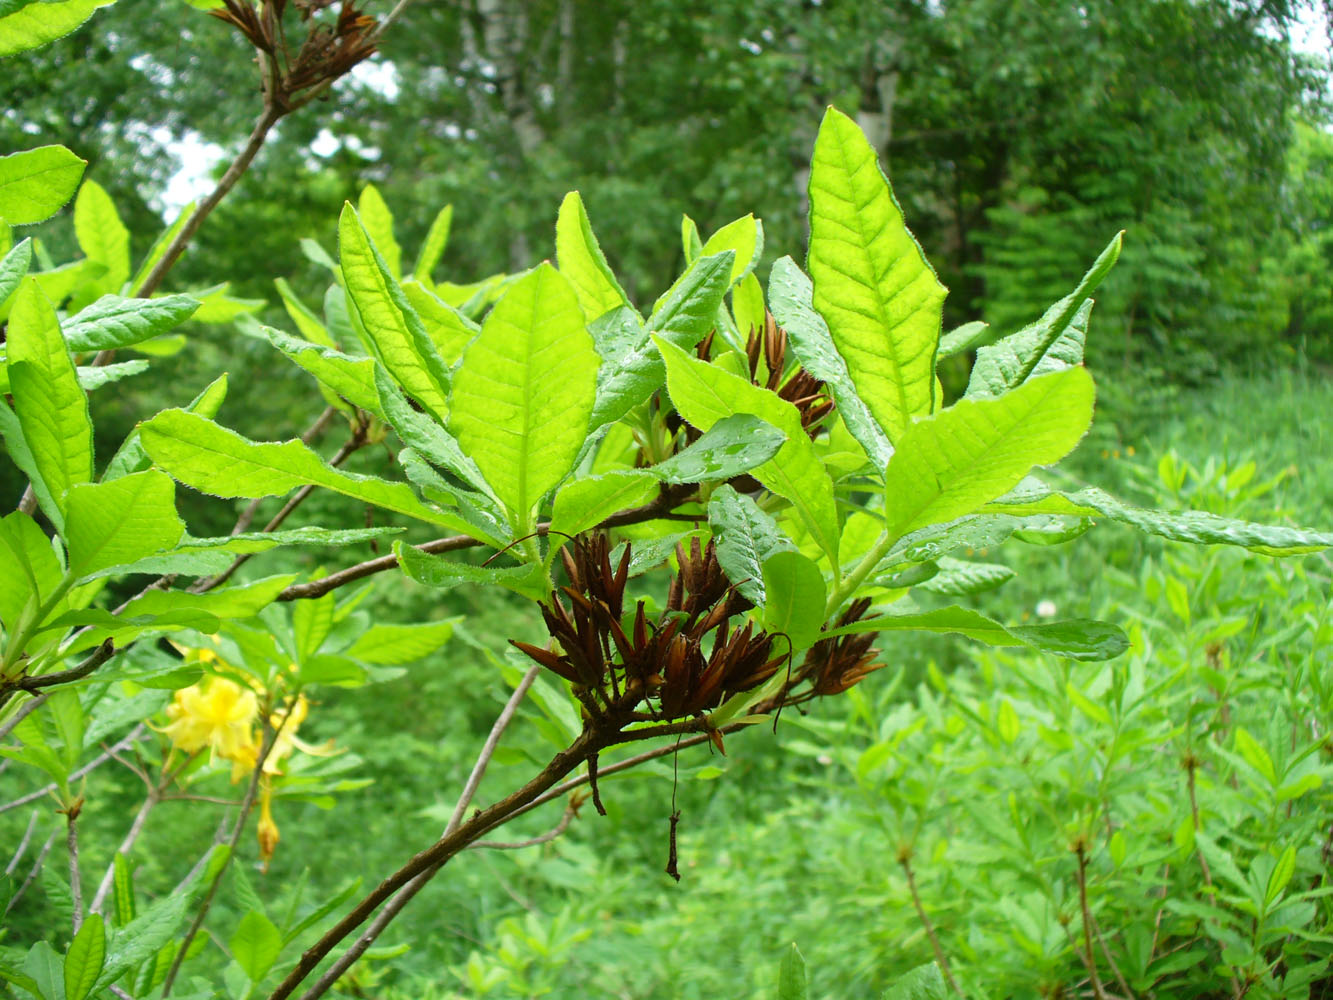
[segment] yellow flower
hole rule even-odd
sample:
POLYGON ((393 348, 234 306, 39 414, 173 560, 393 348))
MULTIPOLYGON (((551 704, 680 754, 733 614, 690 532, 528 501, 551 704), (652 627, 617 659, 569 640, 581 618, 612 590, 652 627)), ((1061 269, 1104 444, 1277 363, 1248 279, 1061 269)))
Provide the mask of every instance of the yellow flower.
MULTIPOLYGON (((309 704, 305 696, 301 694, 289 707, 272 713, 269 719, 270 725, 276 734, 273 745, 264 761, 263 772, 266 776, 282 773, 281 763, 296 750, 315 756, 328 756, 333 752, 331 746, 314 746, 296 736, 297 731, 308 714, 309 704)), ((260 749, 258 734, 253 732, 237 755, 231 758, 234 762, 232 781, 237 782, 253 771, 260 749)))
POLYGON ((227 679, 215 676, 177 692, 167 710, 169 723, 163 731, 175 746, 186 753, 198 752, 206 747, 215 755, 235 760, 252 740, 252 725, 258 713, 256 694, 227 679))
POLYGON ((262 781, 261 789, 260 814, 257 826, 257 834, 264 871, 266 870, 280 840, 280 833, 271 813, 271 788, 269 779, 265 777, 262 781))

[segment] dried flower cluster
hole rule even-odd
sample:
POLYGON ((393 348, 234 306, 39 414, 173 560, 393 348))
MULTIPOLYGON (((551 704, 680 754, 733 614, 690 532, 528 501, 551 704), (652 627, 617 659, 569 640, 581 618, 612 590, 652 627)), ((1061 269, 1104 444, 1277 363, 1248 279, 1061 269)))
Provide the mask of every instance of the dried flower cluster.
POLYGON ((604 534, 576 540, 561 553, 571 583, 540 606, 549 632, 560 648, 553 651, 515 640, 513 644, 537 662, 570 681, 591 716, 612 715, 627 721, 646 699, 652 716, 668 720, 690 717, 717 706, 729 695, 754 688, 772 676, 787 659, 781 652, 775 655, 773 637, 751 624, 731 631, 729 619, 753 606, 734 589, 719 566, 713 542, 677 547, 678 571, 671 584, 665 611, 650 622, 643 600, 638 603, 631 620, 625 620, 624 595, 631 556, 628 544, 614 569, 604 534))
POLYGON ((286 36, 283 21, 289 0, 262 0, 257 8, 250 0, 223 0, 224 6, 208 12, 234 26, 264 57, 269 70, 268 95, 282 110, 291 109, 296 94, 333 82, 374 53, 377 21, 357 9, 355 0, 342 0, 336 20, 331 25, 314 17, 318 12, 332 5, 336 0, 291 0, 306 28, 306 37, 294 51, 286 36))

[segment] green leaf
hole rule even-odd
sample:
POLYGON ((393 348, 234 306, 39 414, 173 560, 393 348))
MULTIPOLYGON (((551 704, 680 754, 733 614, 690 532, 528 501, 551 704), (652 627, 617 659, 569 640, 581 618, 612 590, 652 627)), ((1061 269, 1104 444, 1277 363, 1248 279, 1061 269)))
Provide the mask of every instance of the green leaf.
POLYGON ((129 235, 112 200, 105 190, 93 180, 85 180, 76 199, 74 209, 74 226, 79 245, 88 259, 104 266, 107 270, 94 286, 99 290, 118 293, 129 279, 131 265, 129 247, 129 235))
POLYGON ((550 527, 553 548, 564 543, 564 536, 577 535, 592 528, 619 511, 649 503, 659 495, 659 482, 645 470, 625 470, 569 481, 556 493, 550 527))
POLYGON ((480 327, 456 308, 448 304, 414 279, 403 284, 403 290, 413 308, 421 319, 429 336, 447 365, 454 365, 460 360, 467 346, 478 334, 480 327))
POLYGON ((50 0, 40 0, 21 7, 14 12, 0 18, 0 58, 38 48, 73 31, 86 21, 96 9, 110 4, 115 0, 65 0, 61 3, 50 0))
POLYGON ((380 399, 375 387, 375 361, 368 357, 355 358, 328 347, 296 338, 271 327, 263 326, 260 330, 270 343, 334 394, 354 406, 375 414, 381 413, 380 399))
POLYGON ((534 600, 549 600, 549 582, 543 568, 539 563, 494 569, 476 566, 429 554, 397 540, 394 544, 394 553, 405 574, 418 583, 438 589, 449 589, 461 585, 499 585, 534 600))
MULTIPOLYGON (((0 157, 0 215, 9 225, 24 225, 43 221, 61 209, 75 193, 87 163, 63 146, 49 145, 0 157)), ((0 56, 18 50, 8 47, 13 39, 14 19, 36 16, 25 11, 0 19, 0 56)), ((43 4, 41 8, 49 13, 53 5, 43 4)))
POLYGON ((1068 493, 1053 490, 1036 481, 1032 481, 986 505, 986 510, 1012 515, 1047 514, 1099 517, 1129 525, 1143 532, 1172 540, 1201 544, 1223 544, 1243 547, 1266 555, 1283 556, 1306 554, 1333 546, 1333 533, 1276 525, 1264 525, 1198 511, 1176 512, 1146 509, 1127 505, 1099 489, 1090 488, 1068 493))
POLYGON ((568 192, 560 207, 556 225, 556 248, 559 271, 568 279, 576 294, 587 320, 591 321, 616 308, 630 305, 627 296, 608 265, 592 229, 579 191, 568 192))
POLYGON ((783 957, 779 973, 778 992, 778 1000, 807 1000, 807 978, 804 960, 796 945, 793 942, 783 957))
POLYGON ((13 406, 43 484, 48 492, 53 509, 42 507, 58 526, 62 523, 63 497, 71 485, 91 481, 93 465, 93 438, 86 396, 81 388, 52 306, 30 277, 21 286, 9 321, 7 345, 13 406))
POLYGON ((1108 623, 1092 620, 1074 619, 1028 626, 1005 626, 973 610, 955 605, 924 612, 903 611, 862 620, 823 632, 821 638, 876 631, 911 630, 958 634, 1000 647, 1025 645, 1043 651, 1077 660, 1104 660, 1120 655, 1128 646, 1128 640, 1120 629, 1108 623))
POLYGON ((810 210, 809 270, 814 282, 814 306, 828 323, 834 345, 844 359, 856 390, 895 447, 916 418, 930 414, 936 407, 934 366, 946 293, 905 224, 888 181, 879 168, 875 152, 854 121, 831 107, 825 115, 815 144, 809 184, 810 210))
POLYGON ((274 282, 287 314, 292 320, 301 336, 311 343, 330 348, 337 346, 323 321, 307 306, 301 300, 285 279, 278 277, 274 282))
MULTIPOLYGON (((0 981, 6 982, 28 992, 34 997, 41 999, 45 995, 39 982, 28 974, 8 964, 0 958, 0 981)), ((49 945, 41 941, 42 945, 49 949, 49 945)))
POLYGON ((291 614, 292 634, 297 661, 302 663, 319 651, 332 628, 335 620, 336 598, 332 593, 319 598, 294 602, 291 614))
POLYGON ((916 423, 901 437, 886 472, 886 519, 889 533, 897 537, 930 524, 946 522, 970 513, 1018 484, 1034 465, 1055 463, 1075 447, 1091 423, 1094 397, 1092 378, 1080 367, 1040 376, 999 398, 976 400, 963 399, 950 408, 916 423))
MULTIPOLYGON (((139 431, 137 426, 128 436, 107 465, 102 478, 107 481, 148 468, 151 463, 139 440, 139 431)), ((228 378, 225 373, 211 383, 191 401, 186 408, 190 412, 209 418, 215 416, 226 397, 228 378)))
POLYGON ((788 439, 774 458, 753 470, 753 476, 768 489, 791 502, 812 537, 836 567, 839 531, 832 482, 824 470, 794 406, 774 394, 717 367, 697 359, 662 338, 653 337, 666 362, 668 391, 677 410, 692 425, 707 432, 720 419, 739 413, 752 413, 785 433, 788 439))
POLYGON ((764 241, 762 224, 751 213, 722 227, 704 243, 700 256, 705 257, 732 250, 734 256, 728 283, 729 289, 752 271, 762 255, 764 241))
POLYGON ((0 621, 11 634, 18 628, 21 616, 31 600, 33 609, 50 598, 61 584, 64 573, 47 536, 29 515, 16 511, 0 519, 0 559, 10 570, 0 575, 0 621))
POLYGON ((939 968, 934 962, 918 967, 905 974, 884 994, 882 1000, 948 1000, 947 985, 939 968))
POLYGON ((1081 363, 1083 342, 1091 303, 1088 298, 1117 261, 1121 249, 1123 232, 1115 236, 1074 291, 1051 307, 1037 322, 978 351, 966 395, 970 397, 997 396, 1035 376, 1081 363))
POLYGON ((753 499, 725 485, 713 491, 708 507, 708 520, 714 536, 719 564, 741 594, 758 606, 763 607, 767 600, 762 567, 776 552, 795 552, 795 545, 778 527, 775 521, 757 505, 753 499))
POLYGON ((982 321, 973 321, 964 324, 942 335, 937 353, 937 363, 943 360, 961 353, 971 348, 986 336, 989 325, 982 321))
POLYGON ((63 957, 54 951, 50 944, 44 941, 40 941, 28 951, 24 964, 24 972, 27 978, 37 986, 36 995, 47 1000, 63 1000, 63 957))
POLYGON ((259 982, 273 965, 282 949, 282 937, 277 928, 267 916, 257 910, 251 910, 240 921, 229 942, 232 956, 252 982, 259 982))
POLYGON ((176 934, 185 912, 191 901, 190 894, 185 892, 173 892, 164 896, 146 909, 144 913, 116 932, 109 947, 103 969, 94 987, 94 993, 115 983, 124 973, 153 955, 176 934))
POLYGON ((834 344, 828 326, 813 305, 813 287, 809 279, 790 257, 783 257, 774 263, 769 275, 769 299, 774 318, 786 331, 794 354, 810 374, 825 382, 835 401, 837 409, 850 433, 880 470, 886 466, 894 449, 868 407, 858 394, 845 360, 834 344))
POLYGON ((646 400, 664 384, 665 372, 661 356, 650 340, 650 331, 654 331, 677 346, 689 349, 703 339, 712 328, 726 292, 733 256, 728 252, 694 261, 663 298, 645 326, 631 307, 625 307, 599 319, 592 327, 604 363, 599 374, 596 399, 590 427, 594 430, 620 419, 632 408, 646 400), (614 329, 614 335, 597 338, 597 330, 614 329))
POLYGON ((30 238, 26 238, 6 252, 0 263, 0 304, 4 304, 18 287, 23 277, 27 274, 32 259, 32 242, 30 238))
POLYGON ((411 396, 440 421, 446 418, 449 382, 447 370, 434 344, 377 250, 372 244, 351 204, 345 204, 339 222, 339 242, 342 268, 351 312, 364 330, 368 348, 411 396))
POLYGON ((375 625, 364 632, 340 654, 367 663, 393 665, 415 662, 433 653, 446 644, 453 634, 455 626, 461 619, 454 618, 442 621, 420 624, 401 624, 375 625))
POLYGON ((1265 895, 1265 908, 1271 907, 1281 897, 1294 875, 1296 862, 1296 851, 1294 845, 1288 845, 1279 857, 1267 881, 1265 895))
POLYGON ((674 484, 699 483, 727 480, 747 472, 767 462, 777 454, 786 440, 786 435, 771 424, 749 414, 742 413, 719 420, 695 442, 671 457, 645 470, 666 482, 674 484))
POLYGON ((779 551, 767 558, 761 566, 765 597, 763 612, 764 629, 770 633, 784 635, 790 640, 792 654, 814 643, 822 624, 827 594, 822 574, 811 559, 795 551, 779 551))
POLYGON ((419 502, 407 484, 342 472, 330 466, 303 442, 292 440, 280 443, 255 443, 205 418, 177 409, 163 411, 140 427, 142 444, 155 463, 181 482, 200 491, 225 498, 279 496, 306 484, 322 486, 349 497, 431 523, 453 523, 454 519, 419 502))
POLYGON ((382 257, 391 276, 396 280, 402 280, 401 260, 402 252, 394 234, 394 222, 392 214, 378 189, 372 184, 367 184, 363 189, 358 200, 357 211, 365 231, 382 257))
POLYGON ((756 276, 751 272, 742 279, 732 292, 732 307, 738 331, 743 338, 752 332, 762 333, 766 326, 766 311, 763 290, 756 276))
POLYGON ((123 927, 134 919, 136 911, 132 869, 125 854, 118 852, 113 859, 113 899, 114 909, 113 923, 118 927, 123 927))
POLYGON ((919 585, 922 589, 939 594, 953 596, 969 596, 999 587, 1016 575, 1014 569, 994 563, 972 562, 945 557, 939 560, 937 573, 919 585))
POLYGON ((117 295, 105 295, 62 323, 62 329, 70 350, 74 352, 110 350, 133 345, 168 332, 191 317, 201 304, 189 295, 172 295, 149 299, 124 298, 117 295))
POLYGON ((471 455, 497 497, 506 508, 516 536, 530 532, 536 505, 571 469, 585 441, 596 392, 599 360, 573 288, 554 268, 544 262, 510 287, 489 314, 481 332, 468 348, 454 379, 451 427, 464 451, 471 455))
POLYGON ((76 485, 70 489, 66 503, 65 537, 69 550, 69 571, 75 578, 82 578, 109 568, 126 565, 176 545, 184 535, 185 527, 175 510, 174 484, 169 476, 154 469, 98 484, 76 485))
POLYGON ((102 970, 106 955, 106 939, 103 917, 95 911, 87 916, 70 945, 64 961, 64 986, 66 1000, 85 1000, 90 994, 102 970))
POLYGON ((451 225, 453 210, 452 205, 446 205, 436 216, 420 248, 413 275, 417 280, 428 287, 432 286, 432 274, 447 245, 451 225))
POLYGON ((140 360, 122 362, 96 367, 77 367, 76 374, 80 387, 89 393, 104 386, 147 371, 150 364, 145 360, 140 360))

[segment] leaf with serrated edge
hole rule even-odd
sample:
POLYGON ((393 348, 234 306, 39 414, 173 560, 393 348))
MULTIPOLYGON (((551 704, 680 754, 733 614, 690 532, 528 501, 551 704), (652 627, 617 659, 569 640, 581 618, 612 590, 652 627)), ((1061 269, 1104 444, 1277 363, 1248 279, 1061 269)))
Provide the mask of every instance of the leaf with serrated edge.
POLYGON ((966 394, 970 397, 995 396, 1045 371, 1081 362, 1082 344, 1078 343, 1077 356, 1048 357, 1081 314, 1084 330, 1087 323, 1088 298, 1117 261, 1121 249, 1123 232, 1115 236, 1082 279, 1074 292, 1057 302, 1035 323, 978 351, 966 394))
POLYGON ((807 980, 804 960, 796 945, 793 942, 784 955, 779 974, 778 1000, 807 1000, 807 980))
POLYGON ((696 441, 671 457, 644 470, 668 483, 677 484, 724 481, 748 472, 773 458, 786 441, 786 435, 774 426, 750 414, 737 414, 718 421, 696 441))
POLYGON ((86 917, 70 945, 64 961, 64 984, 66 1000, 85 1000, 90 994, 102 970, 106 955, 106 939, 103 917, 94 911, 86 917))
POLYGON ((168 332, 193 315, 201 303, 187 295, 172 295, 151 299, 134 299, 106 294, 65 321, 62 329, 70 350, 76 352, 110 350, 132 345, 168 332))
POLYGON ((914 424, 900 440, 886 471, 885 506, 887 526, 894 537, 931 524, 946 522, 970 513, 1018 484, 1033 466, 1055 463, 1076 446, 1091 423, 1094 398, 1093 380, 1081 366, 1041 376, 996 399, 961 400, 952 407, 914 424))
POLYGON ((453 525, 457 520, 420 503, 408 485, 340 471, 329 466, 320 456, 298 439, 279 443, 256 443, 204 418, 175 408, 161 413, 140 426, 141 443, 154 462, 182 483, 200 491, 227 498, 283 495, 303 485, 319 485, 350 497, 430 523, 453 525))
POLYGON ((131 268, 129 233, 108 193, 93 180, 85 180, 75 201, 74 210, 74 226, 78 243, 88 260, 102 265, 106 270, 89 288, 76 291, 74 305, 80 306, 92 300, 97 292, 119 293, 129 278, 131 268))
POLYGON ((648 337, 652 330, 681 348, 691 348, 704 338, 712 327, 726 292, 734 255, 727 251, 722 254, 695 260, 667 293, 645 325, 628 306, 612 314, 624 320, 616 336, 606 339, 618 347, 614 354, 609 353, 600 339, 598 347, 606 361, 598 381, 596 402, 590 426, 594 430, 618 420, 662 386, 665 373, 660 355, 648 337))
POLYGON ((553 540, 554 545, 562 544, 565 536, 573 536, 588 530, 618 511, 648 503, 657 496, 660 488, 658 481, 644 470, 610 471, 602 475, 573 480, 565 484, 556 494, 550 526, 550 535, 562 537, 553 540))
MULTIPOLYGON (((78 384, 76 371, 62 335, 54 309, 30 277, 21 285, 9 322, 7 338, 10 380, 15 412, 40 475, 54 504, 62 510, 64 493, 73 485, 92 480, 93 438, 86 396, 78 384)), ((64 522, 59 509, 54 514, 57 525, 64 522)))
POLYGON ((396 665, 415 662, 434 652, 447 643, 461 618, 452 618, 444 621, 419 624, 400 624, 374 625, 360 635, 355 642, 339 654, 373 664, 396 665))
POLYGON ((78 579, 115 566, 125 565, 176 545, 184 534, 184 525, 175 510, 174 484, 169 476, 156 470, 149 470, 102 483, 76 485, 70 489, 66 502, 65 538, 69 549, 69 570, 78 579))
POLYGON ((558 269, 571 282, 587 320, 594 320, 610 310, 629 304, 628 299, 609 266, 594 234, 579 192, 571 191, 565 197, 560 207, 556 225, 556 248, 558 269))
POLYGON ((437 213, 419 250, 419 255, 413 271, 413 277, 427 287, 432 287, 432 273, 447 245, 453 212, 452 205, 447 205, 437 213))
POLYGON ((273 346, 333 393, 355 406, 375 414, 381 414, 380 400, 374 384, 375 361, 367 357, 353 357, 327 347, 297 338, 267 326, 260 328, 273 346))
POLYGON ((786 635, 791 645, 791 653, 808 647, 817 637, 822 624, 827 593, 823 577, 814 561, 796 551, 778 551, 763 561, 762 573, 765 596, 763 611, 764 629, 770 633, 786 635))
POLYGON ((460 359, 467 346, 480 330, 480 326, 465 316, 456 308, 445 302, 416 280, 412 279, 403 283, 403 292, 422 321, 428 334, 446 364, 453 365, 460 359))
POLYGON ((549 598, 548 581, 545 570, 539 563, 511 567, 491 568, 481 567, 426 553, 399 541, 394 543, 394 553, 404 573, 418 583, 440 589, 448 589, 461 585, 495 585, 504 587, 534 600, 545 600, 549 598))
POLYGON ((752 473, 765 487, 792 503, 804 525, 836 567, 839 531, 832 481, 824 470, 794 406, 774 394, 710 364, 697 359, 662 338, 653 337, 666 362, 668 391, 678 412, 696 428, 706 431, 721 419, 739 413, 752 413, 781 430, 788 438, 774 458, 754 469, 752 473))
POLYGON ((886 466, 893 452, 889 439, 859 395, 844 359, 833 342, 828 326, 813 305, 813 287, 809 279, 790 257, 783 257, 774 263, 769 275, 769 301, 775 320, 786 331, 792 350, 806 371, 824 382, 831 393, 847 429, 879 469, 886 466))
POLYGON ((1074 492, 1053 491, 1038 482, 1032 481, 986 505, 984 510, 1017 516, 1047 514, 1104 518, 1129 525, 1143 532, 1181 542, 1240 546, 1266 555, 1281 556, 1306 554, 1333 547, 1333 533, 1278 525, 1267 525, 1224 517, 1201 511, 1176 512, 1141 508, 1125 504, 1100 489, 1090 487, 1074 492))
POLYGON ((402 281, 401 248, 395 237, 393 216, 381 194, 373 184, 367 184, 363 189, 358 200, 357 210, 364 228, 383 258, 393 279, 402 281))
POLYGON ((341 263, 349 304, 356 312, 368 341, 367 345, 404 389, 440 421, 447 416, 448 374, 442 358, 376 247, 372 243, 352 206, 345 203, 339 222, 339 242, 341 263))
POLYGON ((955 605, 924 612, 900 612, 858 621, 821 633, 821 639, 866 632, 909 630, 960 634, 999 647, 1028 645, 1036 649, 1077 660, 1101 660, 1113 658, 1128 649, 1128 640, 1119 628, 1107 622, 1079 619, 1024 626, 1005 626, 974 610, 955 605))
MULTIPOLYGON (((87 163, 63 146, 49 145, 10 154, 0 158, 0 215, 9 225, 25 225, 43 221, 61 209, 75 192, 87 163)), ((9 32, 14 31, 14 18, 39 16, 21 12, 0 20, 0 57, 9 53, 9 32)), ((43 4, 43 15, 51 11, 54 5, 43 4)))
POLYGON ((830 107, 821 125, 814 149, 809 186, 810 208, 809 270, 814 282, 814 305, 826 321, 859 395, 895 446, 915 418, 935 410, 934 362, 941 329, 943 303, 946 293, 905 223, 888 181, 879 168, 876 153, 852 119, 830 107))
POLYGON ((898 979, 883 996, 882 1000, 948 1000, 947 986, 938 966, 934 962, 915 968, 898 979))
POLYGON ((762 254, 764 240, 762 224, 750 213, 722 227, 706 240, 700 252, 701 258, 729 250, 735 253, 728 288, 733 286, 752 271, 762 254))
POLYGON ((0 304, 4 303, 17 288, 30 267, 32 254, 32 238, 26 238, 10 249, 0 261, 0 304))
POLYGON ((514 283, 489 313, 481 332, 469 347, 456 374, 451 402, 451 429, 466 452, 472 455, 486 480, 508 512, 516 536, 530 532, 537 503, 569 473, 588 433, 588 420, 593 408, 599 359, 576 296, 568 281, 545 262, 514 283))
POLYGON ((253 983, 261 980, 276 960, 282 948, 281 934, 271 920, 258 910, 250 910, 239 922, 229 942, 230 950, 233 958, 253 983))

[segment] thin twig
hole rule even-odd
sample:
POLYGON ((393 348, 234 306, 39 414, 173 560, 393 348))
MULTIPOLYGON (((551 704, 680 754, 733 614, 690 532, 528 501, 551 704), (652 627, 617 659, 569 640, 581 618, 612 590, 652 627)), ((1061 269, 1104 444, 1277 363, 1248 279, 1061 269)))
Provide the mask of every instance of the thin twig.
POLYGON ((78 802, 67 811, 67 844, 73 932, 76 936, 83 922, 82 901, 82 886, 78 858, 77 823, 81 802, 78 802))
MULTIPOLYGON (((146 727, 141 723, 112 747, 70 774, 68 781, 75 781, 114 758, 115 754, 137 742, 142 736, 146 727)), ((51 783, 33 792, 6 803, 0 804, 0 814, 36 801, 57 790, 57 784, 51 783)))
MULTIPOLYGON (((389 901, 371 923, 306 993, 306 997, 320 996, 356 962, 409 902, 433 877, 434 872, 423 872, 410 882, 389 901)), ((540 672, 540 667, 534 664, 523 676, 497 717, 470 773, 442 836, 447 837, 456 831, 476 793, 501 737, 515 715, 520 704, 540 672)))
POLYGON ((522 841, 508 842, 479 840, 467 846, 467 850, 489 849, 498 850, 518 850, 547 843, 554 840, 564 833, 578 812, 580 801, 572 797, 560 821, 555 827, 543 834, 522 841))
POLYGON ((26 850, 41 814, 41 810, 35 810, 31 813, 29 822, 11 860, 5 869, 4 874, 9 877, 16 868, 26 850))
MULTIPOLYGON (((317 598, 351 582, 398 567, 397 556, 390 555, 366 561, 316 580, 290 586, 277 595, 277 601, 317 598)), ((648 504, 618 512, 603 521, 596 527, 603 529, 667 518, 675 507, 687 499, 692 490, 673 487, 648 504)), ((416 546, 420 551, 435 554, 480 546, 486 543, 467 535, 458 535, 433 540, 416 546)), ((545 535, 549 529, 549 522, 541 522, 536 529, 537 535, 545 535)))
POLYGON ((911 848, 905 845, 898 851, 898 860, 905 873, 910 894, 920 921, 926 932, 938 965, 952 992, 960 997, 964 995, 953 976, 947 956, 941 946, 932 923, 923 906, 915 879, 911 861, 911 848))
POLYGON ((371 36, 371 40, 376 40, 394 24, 413 0, 399 0, 394 8, 379 21, 371 36))
POLYGON ((38 875, 46 857, 55 841, 58 834, 58 829, 49 835, 38 854, 33 865, 24 881, 11 897, 5 908, 3 915, 8 913, 18 901, 38 875))
MULTIPOLYGON (((151 786, 130 827, 117 850, 116 854, 125 856, 127 860, 145 826, 149 814, 161 800, 161 788, 151 786)), ((115 865, 114 858, 104 875, 89 907, 90 913, 100 913, 106 898, 114 883, 115 865)))

